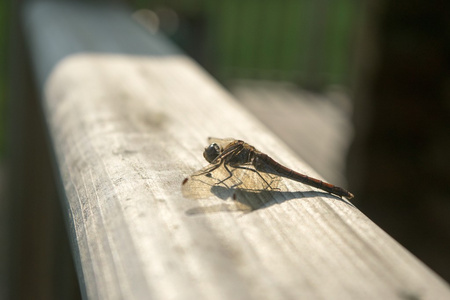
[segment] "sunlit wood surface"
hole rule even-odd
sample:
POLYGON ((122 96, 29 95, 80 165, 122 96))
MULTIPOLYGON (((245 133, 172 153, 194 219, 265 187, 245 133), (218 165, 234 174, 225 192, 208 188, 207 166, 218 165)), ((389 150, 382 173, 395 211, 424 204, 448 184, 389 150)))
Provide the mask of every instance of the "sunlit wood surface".
POLYGON ((450 295, 448 286, 348 202, 304 185, 285 182, 293 193, 236 194, 243 199, 212 197, 201 200, 185 199, 181 192, 181 180, 206 164, 201 154, 208 136, 233 137, 248 141, 284 164, 309 175, 316 175, 278 139, 244 110, 221 88, 189 59, 179 56, 159 58, 85 54, 66 59, 54 71, 47 85, 45 103, 50 129, 67 198, 67 211, 70 216, 77 259, 88 296, 99 297, 177 299, 197 298, 212 299, 282 299, 317 298, 340 299, 397 298, 410 295, 428 300, 450 295), (240 201, 253 209, 240 210, 240 201))
POLYGON ((64 196, 65 213, 69 225, 74 255, 83 292, 89 299, 442 299, 450 297, 450 290, 448 285, 368 219, 349 202, 301 184, 284 181, 289 192, 245 193, 241 191, 218 192, 205 199, 189 199, 182 196, 181 187, 183 179, 206 165, 202 152, 208 136, 241 138, 283 164, 308 175, 318 176, 282 142, 239 104, 192 60, 182 55, 140 55, 104 53, 99 51, 67 56, 56 64, 47 79, 42 72, 43 104, 64 196))

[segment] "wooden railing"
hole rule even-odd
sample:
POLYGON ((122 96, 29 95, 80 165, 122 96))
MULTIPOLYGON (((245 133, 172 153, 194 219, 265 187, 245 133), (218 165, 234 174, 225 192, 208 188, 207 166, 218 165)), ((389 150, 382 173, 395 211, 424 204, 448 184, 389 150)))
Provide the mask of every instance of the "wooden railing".
POLYGON ((215 197, 198 200, 184 198, 180 189, 183 179, 206 164, 201 154, 208 136, 231 137, 245 140, 284 164, 310 175, 317 175, 239 104, 192 60, 181 53, 162 36, 149 34, 133 22, 128 12, 119 8, 82 5, 71 3, 34 2, 25 7, 23 19, 33 61, 33 72, 42 94, 42 107, 61 186, 61 198, 82 294, 87 298, 116 299, 442 299, 450 297, 449 286, 372 222, 349 202, 301 184, 285 183, 291 192, 248 194, 246 200, 258 204, 250 211, 241 211, 233 196, 227 199, 215 197))

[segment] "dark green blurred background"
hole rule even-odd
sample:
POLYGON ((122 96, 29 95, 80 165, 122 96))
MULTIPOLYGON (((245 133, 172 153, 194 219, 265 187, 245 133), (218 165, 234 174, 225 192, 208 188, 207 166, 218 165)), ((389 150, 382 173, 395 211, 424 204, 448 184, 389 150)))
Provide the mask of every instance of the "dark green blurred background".
POLYGON ((228 1, 131 1, 136 8, 151 9, 158 14, 162 29, 186 51, 208 69, 219 79, 243 78, 292 81, 307 87, 321 88, 330 84, 339 84, 348 85, 350 80, 351 58, 354 47, 357 19, 362 7, 361 2, 349 0, 323 2, 306 0, 264 1, 250 1, 229 0, 228 1), (170 12, 176 14, 176 20, 170 19, 170 12), (177 24, 166 24, 172 21, 177 24))
POLYGON ((7 90, 7 53, 8 23, 9 1, 1 1, 0 6, 0 159, 3 158, 5 145, 5 110, 7 90))
MULTIPOLYGON (((324 96, 329 88, 338 86, 350 100, 353 116, 347 121, 353 124, 355 135, 346 161, 349 190, 356 195, 356 205, 377 224, 444 278, 450 281, 450 16, 450 1, 357 0, 286 0, 168 1, 122 1, 135 10, 141 10, 142 17, 150 22, 158 21, 158 28, 225 85, 236 79, 261 80, 273 82, 287 82, 324 96)), ((6 121, 10 115, 5 113, 10 85, 7 78, 14 68, 7 43, 13 40, 9 26, 10 9, 13 1, 0 1, 0 155, 5 160, 6 121)), ((0 194, 3 188, 0 180, 0 194)))

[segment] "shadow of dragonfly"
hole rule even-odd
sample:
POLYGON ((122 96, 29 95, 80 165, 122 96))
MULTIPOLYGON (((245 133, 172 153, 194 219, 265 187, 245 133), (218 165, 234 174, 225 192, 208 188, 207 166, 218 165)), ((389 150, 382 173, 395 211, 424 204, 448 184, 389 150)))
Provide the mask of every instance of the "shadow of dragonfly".
POLYGON ((192 199, 201 199, 215 197, 223 200, 231 198, 237 205, 230 205, 226 203, 222 203, 213 210, 226 211, 251 211, 277 203, 283 202, 290 199, 317 196, 317 192, 309 193, 293 192, 288 190, 281 180, 282 177, 306 184, 320 189, 328 193, 320 192, 324 197, 342 199, 337 197, 353 198, 352 194, 344 189, 297 172, 283 166, 265 154, 259 151, 252 146, 240 140, 210 138, 210 145, 206 147, 203 154, 209 165, 194 173, 182 181, 182 192, 184 197, 192 199))
POLYGON ((346 200, 330 194, 329 193, 312 191, 304 192, 294 192, 259 190, 246 190, 229 188, 218 186, 213 186, 211 189, 211 193, 216 197, 222 200, 222 202, 203 206, 197 206, 187 210, 186 215, 193 215, 213 213, 224 212, 236 212, 249 213, 260 209, 269 207, 273 205, 280 204, 286 201, 296 199, 308 198, 319 197, 317 196, 333 199, 344 202, 345 204, 353 206, 351 203, 346 200))

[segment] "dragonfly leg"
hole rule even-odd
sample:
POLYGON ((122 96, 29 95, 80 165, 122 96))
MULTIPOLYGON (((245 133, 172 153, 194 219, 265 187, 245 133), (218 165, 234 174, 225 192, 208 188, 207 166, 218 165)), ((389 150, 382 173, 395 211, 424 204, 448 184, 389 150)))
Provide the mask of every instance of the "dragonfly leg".
POLYGON ((191 177, 201 176, 205 176, 208 177, 213 178, 212 173, 215 170, 219 167, 220 167, 220 163, 218 164, 216 164, 205 170, 204 171, 197 174, 192 174, 191 177))
POLYGON ((279 190, 279 188, 275 188, 271 186, 271 184, 273 181, 273 180, 269 183, 257 170, 250 168, 242 166, 237 166, 234 168, 239 169, 243 169, 254 172, 262 179, 269 189, 274 190, 279 190))
MULTIPOLYGON (((229 169, 225 163, 224 166, 224 167, 228 173, 228 177, 227 177, 224 179, 218 182, 217 184, 222 184, 226 186, 224 187, 231 188, 224 182, 226 181, 233 176, 233 174, 229 169)), ((233 188, 237 186, 242 183, 243 182, 236 184, 230 187, 233 188)))

